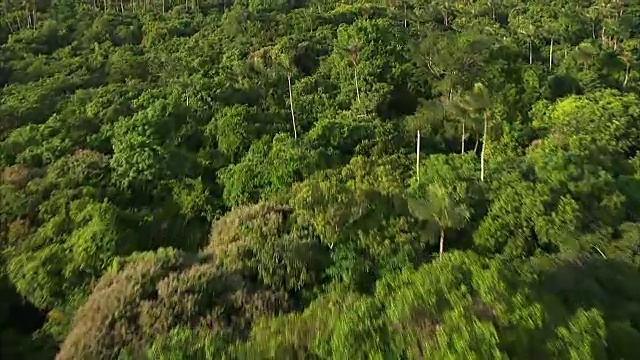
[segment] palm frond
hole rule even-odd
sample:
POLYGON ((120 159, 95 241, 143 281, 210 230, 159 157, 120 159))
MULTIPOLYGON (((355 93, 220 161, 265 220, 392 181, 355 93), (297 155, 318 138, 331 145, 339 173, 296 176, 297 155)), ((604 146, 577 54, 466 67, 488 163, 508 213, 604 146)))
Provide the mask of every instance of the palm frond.
POLYGON ((423 201, 412 196, 407 196, 407 203, 410 211, 413 216, 420 220, 427 220, 431 218, 432 214, 430 207, 427 203, 423 201))

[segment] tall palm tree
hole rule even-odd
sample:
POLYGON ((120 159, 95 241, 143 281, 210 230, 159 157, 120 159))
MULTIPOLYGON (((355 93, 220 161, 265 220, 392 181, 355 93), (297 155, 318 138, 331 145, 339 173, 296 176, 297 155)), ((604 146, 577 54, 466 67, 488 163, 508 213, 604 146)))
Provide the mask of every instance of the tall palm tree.
POLYGON ((493 21, 496 21, 497 17, 496 16, 496 9, 501 7, 502 5, 502 1, 500 0, 487 0, 487 4, 491 10, 492 18, 493 21))
POLYGON ((635 62, 636 57, 634 53, 640 48, 640 41, 633 39, 628 39, 623 42, 620 48, 620 53, 619 55, 621 60, 625 66, 625 74, 623 83, 623 87, 627 86, 629 80, 631 68, 635 65, 636 61, 635 62))
POLYGON ((294 61, 294 57, 300 49, 305 43, 296 44, 290 41, 289 38, 283 38, 280 42, 273 46, 266 47, 259 50, 250 55, 250 61, 259 67, 268 71, 284 73, 286 74, 288 88, 290 111, 294 135, 294 139, 297 139, 297 129, 295 116, 293 96, 291 79, 297 70, 294 61))
POLYGON ((588 43, 581 43, 576 49, 576 55, 579 61, 582 65, 584 70, 586 70, 589 64, 592 62, 596 52, 592 45, 588 43))
POLYGON ((433 100, 421 102, 420 108, 417 114, 408 118, 408 127, 410 131, 416 131, 416 176, 419 181, 420 167, 421 137, 421 132, 427 129, 435 122, 443 119, 444 115, 444 108, 441 102, 433 100))
POLYGON ((286 73, 288 88, 290 109, 294 133, 294 139, 297 139, 297 129, 296 124, 291 80, 292 76, 296 70, 293 60, 295 53, 291 45, 287 42, 282 42, 272 48, 271 55, 275 62, 276 66, 286 73))
POLYGON ((424 200, 409 196, 407 198, 409 209, 416 218, 423 221, 432 221, 437 225, 439 233, 439 256, 442 257, 444 251, 446 230, 454 229, 458 229, 463 227, 470 220, 470 211, 466 204, 457 201, 443 184, 429 184, 426 189, 425 199, 424 200))
POLYGON ((471 113, 481 113, 483 118, 483 133, 481 155, 481 176, 480 174, 481 181, 484 181, 485 175, 485 155, 488 144, 488 124, 489 110, 491 103, 489 93, 486 87, 481 83, 476 83, 473 89, 469 95, 468 94, 462 103, 471 113))
POLYGON ((467 137, 467 119, 469 118, 470 114, 468 106, 464 102, 465 98, 460 97, 459 94, 449 96, 446 102, 446 106, 447 114, 451 114, 455 118, 459 118, 461 121, 461 154, 465 152, 465 144, 467 137))
POLYGON ((341 50, 347 55, 354 68, 354 77, 355 85, 356 89, 357 101, 360 102, 360 92, 358 80, 358 69, 360 61, 361 44, 358 41, 352 44, 347 48, 341 50))
POLYGON ((452 0, 440 0, 436 2, 436 7, 437 5, 439 9, 443 18, 444 24, 445 27, 449 27, 450 19, 452 14, 454 10, 454 4, 452 0))
POLYGON ((403 18, 404 28, 407 28, 408 22, 408 0, 387 0, 387 5, 395 11, 397 11, 397 8, 402 7, 403 9, 403 18))
POLYGON ((533 52, 532 45, 533 39, 537 31, 536 27, 532 21, 527 17, 523 15, 518 16, 514 16, 512 20, 510 19, 509 23, 511 24, 516 31, 526 38, 528 49, 528 56, 530 66, 533 62, 533 52))
POLYGON ((592 39, 596 40, 596 28, 597 24, 601 17, 600 10, 597 5, 598 4, 596 4, 589 7, 584 10, 584 14, 591 24, 592 39))

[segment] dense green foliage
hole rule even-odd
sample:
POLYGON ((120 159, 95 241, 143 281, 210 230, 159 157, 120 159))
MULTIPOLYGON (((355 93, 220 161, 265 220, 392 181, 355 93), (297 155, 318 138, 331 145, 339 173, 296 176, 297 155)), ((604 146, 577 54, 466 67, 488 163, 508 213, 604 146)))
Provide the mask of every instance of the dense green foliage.
POLYGON ((534 0, 270 1, 4 0, 0 9, 0 359, 111 359, 318 358, 361 359, 632 359, 640 337, 640 5, 635 0, 534 0))

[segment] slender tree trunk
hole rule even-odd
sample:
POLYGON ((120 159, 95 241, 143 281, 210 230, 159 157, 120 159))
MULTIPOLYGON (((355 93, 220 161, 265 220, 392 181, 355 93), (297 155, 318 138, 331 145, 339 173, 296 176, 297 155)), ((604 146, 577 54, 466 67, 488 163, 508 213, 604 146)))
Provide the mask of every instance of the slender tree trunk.
POLYGON ((465 127, 465 122, 463 119, 462 124, 462 128, 461 145, 461 154, 464 154, 465 150, 465 134, 466 136, 465 127))
POLYGON ((623 88, 626 87, 629 79, 630 73, 630 64, 628 64, 626 65, 625 76, 624 82, 623 84, 623 88))
POLYGON ((446 11, 443 13, 444 19, 444 23, 445 27, 448 27, 448 14, 446 11))
POLYGON ((289 98, 292 121, 294 133, 294 139, 297 139, 297 131, 295 118, 293 100, 291 82, 291 75, 287 74, 288 85, 289 91, 289 98))
POLYGON ((606 30, 606 26, 603 26, 602 30, 601 31, 601 40, 604 46, 607 46, 607 43, 605 34, 606 30))
POLYGON ((532 41, 529 37, 528 41, 529 55, 529 63, 531 66, 532 62, 532 41))
POLYGON ((354 76, 356 89, 357 97, 357 101, 360 102, 360 93, 359 88, 358 81, 357 64, 354 68, 354 76))
POLYGON ((124 14, 125 10, 124 12, 124 5, 123 0, 120 0, 120 4, 121 12, 122 13, 124 14))
POLYGON ((479 144, 479 134, 477 130, 475 132, 475 138, 474 153, 477 154, 477 152, 479 144))
POLYGON ((406 1, 408 0, 405 0, 404 5, 404 28, 407 28, 407 6, 406 1))
POLYGON ((488 122, 488 112, 486 109, 484 112, 484 121, 483 140, 481 154, 481 181, 484 181, 485 169, 485 153, 487 145, 488 139, 487 140, 488 122))
POLYGON ((37 5, 36 0, 34 0, 33 3, 32 13, 33 15, 33 24, 34 30, 37 25, 37 5))
POLYGON ((13 33, 13 28, 11 23, 12 19, 7 15, 9 15, 11 11, 10 7, 9 0, 5 0, 3 1, 4 7, 3 6, 4 11, 4 15, 5 21, 11 33, 13 33))
POLYGON ((439 252, 439 256, 441 259, 444 251, 444 247, 445 235, 444 228, 441 227, 440 231, 440 235, 439 252))
POLYGON ((421 141, 421 137, 420 130, 417 130, 417 136, 416 155, 416 176, 418 181, 419 181, 420 175, 419 173, 420 169, 420 151, 421 145, 420 147, 421 141))
POLYGON ((554 40, 552 37, 550 45, 549 58, 549 69, 552 69, 553 59, 553 50, 554 40))
POLYGON ((14 32, 13 28, 10 21, 9 22, 9 18, 8 18, 5 20, 10 31, 12 33, 14 32))
POLYGON ((596 26, 595 22, 592 22, 592 38, 595 39, 596 39, 596 26))

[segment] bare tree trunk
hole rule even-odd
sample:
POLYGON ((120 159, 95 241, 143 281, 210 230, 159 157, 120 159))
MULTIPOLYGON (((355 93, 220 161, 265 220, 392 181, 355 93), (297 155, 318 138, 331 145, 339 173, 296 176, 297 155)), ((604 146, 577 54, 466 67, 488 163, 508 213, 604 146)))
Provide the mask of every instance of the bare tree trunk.
POLYGON ((624 82, 623 84, 623 88, 626 87, 629 79, 630 73, 630 64, 628 64, 626 65, 625 76, 624 82))
POLYGON ((529 63, 531 66, 532 62, 532 42, 530 38, 529 38, 528 42, 529 54, 529 63))
POLYGON ((554 40, 552 37, 551 42, 549 54, 549 69, 552 69, 553 57, 553 50, 554 40))
POLYGON ((486 109, 484 112, 484 122, 483 141, 481 153, 481 181, 484 181, 485 167, 485 153, 487 145, 488 139, 487 140, 488 122, 488 112, 486 109))
POLYGON ((418 181, 419 181, 420 175, 419 170, 420 172, 420 147, 421 141, 420 130, 417 130, 417 136, 416 155, 416 176, 418 181))
POLYGON ((358 65, 354 66, 354 76, 356 89, 357 95, 357 101, 360 102, 360 93, 359 89, 358 80, 357 66, 358 65))
POLYGON ((595 22, 592 22, 592 38, 595 39, 596 39, 596 26, 595 22))
POLYGON ((444 228, 441 227, 440 231, 440 235, 439 252, 439 256, 441 259, 444 251, 444 247, 445 235, 444 228))
POLYGON ((407 6, 407 1, 409 0, 405 0, 403 3, 404 11, 404 28, 406 29, 408 25, 408 18, 407 13, 408 15, 407 6))
POLYGON ((477 154, 478 147, 479 143, 479 135, 477 129, 475 132, 475 138, 474 153, 477 154))
POLYGON ((462 128, 461 145, 461 154, 464 154, 465 150, 465 134, 466 136, 465 129, 465 122, 466 121, 462 120, 462 128))
POLYGON ((294 139, 297 139, 297 131, 295 118, 293 100, 291 82, 291 74, 287 74, 289 93, 290 109, 291 113, 292 121, 294 133, 294 139))

